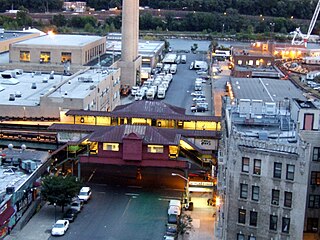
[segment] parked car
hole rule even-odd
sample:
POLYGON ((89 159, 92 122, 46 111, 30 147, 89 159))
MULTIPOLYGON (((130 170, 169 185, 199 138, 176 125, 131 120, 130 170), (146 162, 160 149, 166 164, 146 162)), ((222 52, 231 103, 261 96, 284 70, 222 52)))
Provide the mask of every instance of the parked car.
POLYGON ((65 234, 69 227, 69 221, 67 220, 58 220, 54 225, 51 231, 51 235, 56 236, 61 236, 65 234))
POLYGON ((176 214, 168 214, 168 223, 173 224, 177 224, 178 222, 178 215, 176 214))
POLYGON ((178 239, 177 236, 174 236, 164 235, 163 239, 166 240, 177 240, 178 239))
POLYGON ((194 91, 196 92, 192 92, 191 95, 192 96, 196 96, 194 97, 200 96, 204 96, 204 92, 202 91, 194 91))
POLYGON ((194 96, 193 101, 197 101, 201 100, 205 101, 206 99, 206 97, 201 95, 199 95, 195 97, 194 96))
POLYGON ((177 237, 178 235, 178 233, 177 224, 166 224, 166 235, 169 236, 177 237))
POLYGON ((206 111, 205 107, 201 107, 196 105, 195 106, 191 106, 191 111, 194 112, 205 112, 206 111))
POLYGON ((78 212, 76 209, 70 208, 64 213, 63 219, 70 221, 68 222, 73 222, 77 216, 78 212))
POLYGON ((79 193, 78 197, 79 199, 84 201, 85 203, 88 202, 89 199, 91 198, 92 192, 90 187, 82 187, 79 193))
POLYGON ((78 201, 73 201, 70 206, 71 209, 75 209, 78 213, 79 212, 82 210, 84 202, 81 200, 76 200, 78 201))

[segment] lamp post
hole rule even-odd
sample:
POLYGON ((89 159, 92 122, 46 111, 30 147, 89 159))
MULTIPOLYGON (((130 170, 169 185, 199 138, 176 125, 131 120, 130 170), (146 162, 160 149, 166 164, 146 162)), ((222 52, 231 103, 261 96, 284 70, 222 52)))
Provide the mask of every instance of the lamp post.
POLYGON ((56 203, 54 203, 54 220, 55 218, 54 222, 56 222, 56 203))
POLYGON ((189 179, 181 175, 176 173, 172 173, 171 175, 173 176, 177 176, 185 180, 186 182, 186 197, 187 199, 186 208, 190 207, 189 206, 189 179))

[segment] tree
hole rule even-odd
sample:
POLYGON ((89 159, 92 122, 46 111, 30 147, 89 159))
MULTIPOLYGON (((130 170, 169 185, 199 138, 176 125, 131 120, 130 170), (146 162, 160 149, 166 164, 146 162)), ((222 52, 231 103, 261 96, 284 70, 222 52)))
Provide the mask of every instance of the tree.
POLYGON ((182 235, 182 239, 184 239, 184 234, 189 233, 191 232, 189 231, 194 231, 194 228, 192 222, 192 217, 189 215, 185 214, 181 214, 180 219, 179 218, 180 224, 178 226, 178 233, 182 235))
POLYGON ((215 51, 218 46, 218 42, 216 40, 212 40, 210 43, 209 48, 210 52, 215 52, 215 51))
POLYGON ((195 43, 191 46, 191 49, 192 53, 196 53, 197 48, 198 50, 198 45, 199 44, 195 43))
POLYGON ((51 204, 55 204, 62 207, 62 212, 64 211, 64 207, 68 204, 71 203, 72 199, 73 198, 77 195, 81 187, 81 183, 79 181, 78 182, 76 177, 72 176, 48 176, 43 179, 41 189, 41 193, 43 198, 51 204))

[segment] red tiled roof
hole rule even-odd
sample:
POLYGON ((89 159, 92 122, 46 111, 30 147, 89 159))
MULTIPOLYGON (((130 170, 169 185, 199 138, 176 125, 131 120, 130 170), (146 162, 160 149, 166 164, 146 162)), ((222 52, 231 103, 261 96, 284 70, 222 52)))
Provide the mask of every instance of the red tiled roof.
POLYGON ((71 116, 97 116, 116 117, 139 118, 169 119, 178 120, 187 120, 202 121, 200 120, 208 121, 212 121, 219 122, 221 117, 211 116, 205 116, 185 115, 185 109, 168 104, 161 101, 150 101, 144 100, 142 101, 135 101, 131 103, 123 105, 118 106, 111 112, 98 111, 82 110, 70 110, 65 114, 71 116))
POLYGON ((89 138, 90 141, 103 142, 114 142, 121 143, 124 137, 128 136, 129 134, 134 133, 142 139, 144 143, 148 144, 174 145, 179 145, 180 135, 175 133, 173 134, 162 134, 162 130, 154 127, 142 125, 121 125, 119 126, 107 127, 104 132, 98 131, 94 132, 89 138))

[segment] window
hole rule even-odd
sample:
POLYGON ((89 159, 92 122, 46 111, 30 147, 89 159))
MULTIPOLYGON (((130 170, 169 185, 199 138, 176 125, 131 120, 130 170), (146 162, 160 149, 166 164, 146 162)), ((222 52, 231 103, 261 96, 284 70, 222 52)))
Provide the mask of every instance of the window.
POLYGON ((311 174, 311 185, 320 185, 320 172, 312 171, 311 174))
POLYGON ((318 218, 308 218, 307 221, 307 232, 312 232, 316 233, 318 230, 318 226, 319 222, 318 218))
POLYGON ((103 150, 112 151, 119 151, 119 143, 103 143, 103 150))
POLYGON ((164 149, 163 149, 164 147, 160 145, 148 145, 148 153, 163 153, 164 149))
POLYGON ((250 236, 249 235, 248 240, 256 240, 256 237, 254 236, 250 236))
POLYGON ((320 161, 320 147, 314 147, 313 152, 313 156, 312 160, 315 161, 320 161))
POLYGON ((245 240, 245 238, 244 234, 240 233, 238 233, 237 236, 237 240, 245 240))
POLYGON ((290 227, 290 218, 284 217, 282 219, 282 232, 285 233, 289 233, 290 227))
POLYGON ((257 221, 258 213, 255 211, 250 211, 250 226, 257 226, 257 221))
POLYGON ((67 62, 71 63, 71 56, 72 56, 71 52, 62 52, 61 55, 61 63, 67 62))
POLYGON ((240 198, 245 199, 247 199, 248 195, 248 184, 240 184, 240 198))
POLYGON ((294 178, 295 166, 293 165, 287 164, 287 168, 286 177, 287 180, 292 180, 293 182, 294 178))
POLYGON ((274 178, 281 178, 282 163, 279 163, 275 162, 274 165, 274 178))
POLYGON ((285 191, 284 206, 286 207, 290 207, 291 209, 292 203, 292 192, 289 192, 285 191))
POLYGON ((280 191, 278 190, 272 189, 272 197, 271 204, 274 205, 279 205, 279 203, 280 191))
POLYGON ((238 223, 240 223, 245 224, 246 220, 246 210, 244 209, 239 209, 238 223))
POLYGON ((270 220, 269 229, 272 230, 277 231, 277 228, 278 216, 274 215, 270 215, 270 220))
POLYGON ((259 159, 254 159, 254 161, 253 174, 258 175, 262 174, 261 173, 261 160, 259 159))
POLYGON ((48 52, 40 52, 40 63, 50 63, 50 54, 52 53, 48 52))
POLYGON ((244 172, 248 173, 249 171, 249 158, 243 157, 242 160, 242 172, 244 172))
POLYGON ((309 208, 320 208, 320 203, 319 205, 320 201, 320 195, 309 195, 309 208))
POLYGON ((252 186, 252 200, 257 201, 259 201, 259 186, 252 186))
POLYGON ((20 51, 20 62, 30 62, 30 51, 20 51))

